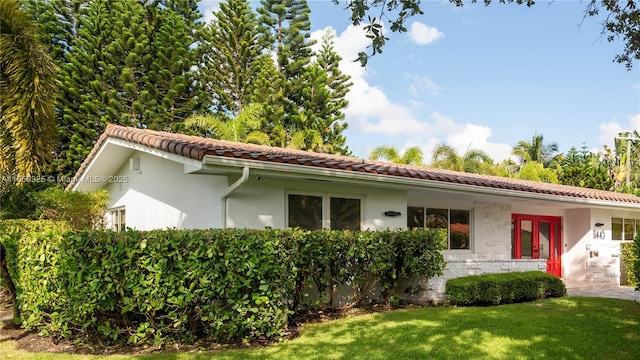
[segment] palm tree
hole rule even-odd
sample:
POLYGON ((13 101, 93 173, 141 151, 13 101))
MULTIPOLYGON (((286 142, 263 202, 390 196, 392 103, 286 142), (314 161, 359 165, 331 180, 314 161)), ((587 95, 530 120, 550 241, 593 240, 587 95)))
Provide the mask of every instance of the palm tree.
POLYGON ((193 129, 199 129, 204 131, 204 133, 218 139, 230 141, 269 145, 271 140, 267 134, 260 130, 262 125, 261 120, 262 108, 260 105, 252 104, 244 107, 242 111, 234 118, 230 119, 213 115, 197 115, 189 117, 185 121, 185 127, 193 129))
POLYGON ((57 93, 56 65, 41 43, 37 40, 36 25, 28 13, 21 9, 17 0, 2 0, 0 4, 0 88, 2 93, 0 97, 0 173, 5 174, 10 173, 18 176, 18 181, 33 174, 39 174, 51 158, 57 139, 57 127, 55 119, 54 109, 57 93))
POLYGON ((562 154, 557 154, 558 150, 558 146, 557 143, 553 143, 545 144, 543 135, 534 134, 531 142, 523 141, 519 141, 513 149, 512 154, 520 159, 520 165, 530 161, 541 163, 545 168, 554 167, 560 163, 562 159, 562 154))
POLYGON ((552 170, 548 168, 544 168, 542 164, 532 161, 524 164, 516 176, 517 179, 537 181, 539 182, 554 183, 554 184, 559 182, 556 173, 552 170))
POLYGON ((316 152, 326 152, 325 149, 324 142, 321 135, 317 130, 309 129, 305 129, 303 130, 299 130, 294 132, 290 137, 289 143, 286 147, 294 149, 304 150, 316 152))
POLYGON ((378 146, 370 153, 369 158, 372 160, 386 160, 393 163, 409 165, 422 166, 423 164, 423 154, 421 149, 416 146, 408 148, 404 153, 400 154, 396 148, 392 146, 378 146))
POLYGON ((492 159, 483 151, 468 148, 462 156, 458 155, 454 148, 445 144, 441 144, 436 146, 433 153, 431 166, 437 168, 471 173, 486 174, 495 174, 495 171, 492 159))

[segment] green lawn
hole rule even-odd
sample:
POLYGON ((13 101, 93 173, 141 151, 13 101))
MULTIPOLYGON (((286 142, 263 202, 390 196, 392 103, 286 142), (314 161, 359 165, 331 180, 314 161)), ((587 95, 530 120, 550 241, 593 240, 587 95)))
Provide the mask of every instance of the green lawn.
MULTIPOLYGON (((256 349, 231 350, 203 353, 138 355, 136 359, 188 359, 192 360, 217 359, 554 359, 638 359, 640 352, 640 304, 626 300, 574 297, 566 297, 529 303, 506 305, 495 307, 469 307, 465 308, 437 307, 395 311, 347 318, 326 323, 306 325, 299 338, 272 346, 256 349)), ((15 342, 0 342, 0 354, 9 359, 53 359, 57 360, 96 359, 124 359, 124 356, 78 356, 54 354, 34 354, 15 350, 15 342)))

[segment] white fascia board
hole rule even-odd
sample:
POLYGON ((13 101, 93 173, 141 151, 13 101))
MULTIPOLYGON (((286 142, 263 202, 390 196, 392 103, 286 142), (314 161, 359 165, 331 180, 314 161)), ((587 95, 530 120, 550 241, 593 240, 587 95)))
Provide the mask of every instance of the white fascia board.
POLYGON ((331 180, 369 186, 374 185, 386 187, 400 188, 406 190, 412 189, 419 190, 438 190, 446 192, 477 194, 507 197, 536 201, 544 201, 593 207, 614 208, 629 208, 640 211, 640 204, 591 199, 577 198, 504 189, 499 189, 438 181, 368 173, 353 171, 342 171, 334 169, 291 164, 268 162, 255 160, 228 158, 216 156, 204 156, 203 163, 207 165, 235 168, 234 172, 240 172, 245 165, 250 167, 253 175, 273 175, 279 177, 325 180, 331 180))
MULTIPOLYGON (((115 146, 145 153, 149 154, 172 161, 183 164, 185 174, 195 172, 202 169, 202 162, 182 156, 164 151, 151 148, 147 146, 133 143, 121 139, 107 138, 100 147, 88 165, 80 178, 71 186, 70 190, 75 191, 97 190, 95 183, 87 180, 87 178, 94 175, 93 171, 96 167, 97 162, 105 156, 110 156, 104 153, 111 146, 115 146)), ((123 158, 120 163, 123 164, 127 159, 123 158)), ((106 174, 109 175, 116 175, 114 174, 106 174)))
POLYGON ((187 173, 187 169, 189 169, 188 172, 196 171, 202 168, 202 162, 194 159, 160 150, 151 148, 145 145, 137 144, 123 140, 110 138, 104 143, 108 143, 142 152, 156 156, 165 159, 184 164, 185 166, 185 173, 187 173))

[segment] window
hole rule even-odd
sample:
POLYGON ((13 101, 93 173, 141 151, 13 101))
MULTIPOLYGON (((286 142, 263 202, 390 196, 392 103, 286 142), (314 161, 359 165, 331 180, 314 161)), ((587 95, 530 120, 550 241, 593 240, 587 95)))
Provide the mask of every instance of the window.
POLYGON ((630 241, 634 240, 637 235, 640 231, 640 220, 635 219, 612 218, 612 240, 623 241, 630 241))
POLYGON ((111 226, 114 231, 125 231, 126 229, 126 216, 125 209, 123 206, 122 208, 114 209, 110 211, 111 217, 111 226))
POLYGON ((330 223, 331 229, 338 230, 360 230, 361 215, 360 203, 360 199, 336 198, 330 197, 330 223))
POLYGON ((462 210, 435 208, 408 207, 407 212, 407 228, 424 228, 441 233, 447 238, 448 244, 448 249, 456 250, 463 249, 470 249, 470 210, 462 210))
POLYGON ((308 230, 316 230, 324 228, 328 228, 334 230, 360 230, 361 226, 361 200, 357 198, 349 198, 326 196, 310 195, 288 194, 288 227, 297 227, 308 230))

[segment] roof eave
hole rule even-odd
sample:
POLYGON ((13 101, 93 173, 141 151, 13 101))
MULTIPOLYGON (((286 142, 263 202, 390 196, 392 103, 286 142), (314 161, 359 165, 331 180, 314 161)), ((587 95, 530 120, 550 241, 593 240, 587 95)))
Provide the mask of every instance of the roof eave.
POLYGON ((448 192, 478 194, 496 196, 505 196, 522 199, 589 206, 616 208, 630 208, 638 211, 640 205, 636 203, 594 199, 528 192, 499 188, 480 187, 473 185, 444 182, 435 180, 378 174, 354 171, 348 171, 329 168, 321 168, 310 166, 302 166, 298 164, 277 163, 246 159, 241 159, 207 155, 203 159, 204 165, 222 166, 236 169, 239 173, 243 167, 248 166, 252 169, 252 173, 256 175, 263 175, 276 174, 281 177, 330 180, 338 179, 343 182, 348 182, 360 184, 373 182, 391 187, 401 187, 405 189, 435 189, 448 192))

